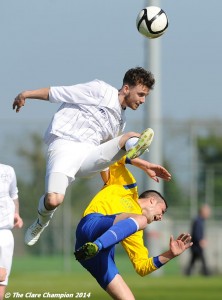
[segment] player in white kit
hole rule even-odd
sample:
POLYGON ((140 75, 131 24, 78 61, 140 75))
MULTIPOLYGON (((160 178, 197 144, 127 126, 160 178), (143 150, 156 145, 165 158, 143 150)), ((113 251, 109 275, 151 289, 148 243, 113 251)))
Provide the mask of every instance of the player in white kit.
POLYGON ((10 273, 12 262, 14 247, 14 238, 11 229, 14 227, 22 228, 23 222, 19 214, 19 204, 17 184, 16 177, 14 170, 12 167, 4 164, 0 164, 0 300, 4 298, 5 291, 10 273))
POLYGON ((152 129, 145 130, 142 135, 132 132, 122 134, 125 127, 125 111, 127 107, 135 110, 144 102, 155 82, 153 75, 149 72, 142 68, 138 67, 127 71, 123 79, 123 83, 121 89, 119 90, 100 80, 95 80, 87 83, 70 86, 63 86, 37 89, 39 90, 24 91, 16 97, 13 104, 13 108, 18 112, 25 103, 26 99, 36 99, 49 101, 53 103, 61 104, 57 112, 54 116, 45 134, 44 140, 48 146, 45 185, 45 193, 40 199, 38 209, 38 217, 34 223, 28 229, 25 236, 25 243, 30 246, 36 243, 42 232, 48 225, 57 207, 63 202, 66 190, 69 184, 75 180, 75 177, 85 177, 101 171, 118 160, 126 154, 126 150, 130 149, 127 154, 130 159, 139 156, 147 149, 151 142, 153 137, 153 133, 152 129))

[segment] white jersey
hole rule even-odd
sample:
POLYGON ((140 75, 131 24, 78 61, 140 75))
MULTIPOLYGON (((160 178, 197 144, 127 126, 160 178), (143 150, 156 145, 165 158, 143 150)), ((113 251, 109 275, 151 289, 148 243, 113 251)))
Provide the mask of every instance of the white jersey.
POLYGON ((95 145, 98 145, 116 137, 122 133, 125 127, 125 114, 119 102, 117 89, 102 81, 98 80, 95 80, 87 83, 70 86, 51 87, 49 93, 49 101, 53 103, 63 103, 55 114, 45 134, 44 140, 48 145, 56 137, 60 137, 69 140, 91 143, 95 145))
POLYGON ((0 164, 0 229, 12 229, 14 225, 14 221, 15 207, 14 200, 18 199, 18 191, 16 177, 14 170, 11 166, 0 164))

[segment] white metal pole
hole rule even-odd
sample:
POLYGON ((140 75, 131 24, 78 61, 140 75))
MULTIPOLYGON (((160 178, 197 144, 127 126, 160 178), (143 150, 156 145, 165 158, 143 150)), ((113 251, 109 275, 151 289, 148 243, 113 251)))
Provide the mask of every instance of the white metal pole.
POLYGON ((191 173, 190 178, 191 176, 190 195, 190 217, 192 218, 197 215, 198 211, 198 157, 197 142, 196 129, 195 125, 191 124, 190 130, 191 146, 191 173))
MULTIPOLYGON (((161 37, 156 39, 146 39, 145 54, 145 64, 148 70, 149 70, 153 73, 156 80, 154 90, 152 90, 147 100, 146 106, 148 110, 144 110, 144 128, 151 127, 154 131, 154 139, 151 145, 148 153, 146 159, 151 162, 162 165, 162 134, 161 103, 161 62, 160 49, 161 37)), ((157 225, 154 221, 152 228, 147 228, 146 235, 148 242, 150 254, 154 256, 158 253, 162 253, 162 234, 157 225)), ((150 179, 145 175, 143 182, 143 190, 152 189, 157 190, 163 195, 163 182, 161 181, 157 183, 150 179)), ((160 6, 160 1, 154 1, 156 2, 150 0, 146 6, 160 6)), ((159 276, 163 274, 163 270, 161 267, 159 270, 153 273, 152 272, 153 276, 159 276)))
MULTIPOLYGON (((150 70, 154 75, 156 81, 155 85, 154 90, 152 90, 147 100, 146 106, 148 110, 145 110, 144 119, 144 127, 151 127, 154 131, 154 139, 150 147, 150 151, 147 155, 147 159, 152 162, 158 164, 163 165, 162 152, 162 128, 161 105, 161 37, 156 39, 147 39, 145 42, 145 64, 148 70, 150 70)), ((159 184, 155 183, 155 182, 144 177, 144 184, 143 182, 144 189, 155 189, 162 193, 163 191, 163 181, 160 180, 159 184)), ((155 0, 155 1, 150 0, 146 6, 160 6, 160 1, 155 0)))

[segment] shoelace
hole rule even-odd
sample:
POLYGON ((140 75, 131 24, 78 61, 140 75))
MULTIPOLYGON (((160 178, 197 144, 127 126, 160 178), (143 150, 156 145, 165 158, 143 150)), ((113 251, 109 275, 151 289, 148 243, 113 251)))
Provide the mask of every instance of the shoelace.
POLYGON ((38 224, 34 225, 35 227, 32 231, 32 233, 30 234, 34 235, 38 234, 42 229, 43 228, 40 224, 36 223, 38 224))

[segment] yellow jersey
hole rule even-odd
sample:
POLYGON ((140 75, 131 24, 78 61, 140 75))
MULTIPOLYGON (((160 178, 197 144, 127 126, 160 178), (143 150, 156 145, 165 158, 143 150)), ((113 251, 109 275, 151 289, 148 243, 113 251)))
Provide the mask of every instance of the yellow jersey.
MULTIPOLYGON (((105 215, 109 215, 121 213, 127 213, 142 214, 140 206, 138 203, 138 193, 135 179, 129 170, 125 166, 125 156, 121 160, 114 164, 110 168, 110 177, 104 188, 95 196, 89 204, 84 212, 84 216, 85 216, 91 213, 100 213, 105 215)), ((121 243, 128 255, 136 271, 139 275, 144 276, 152 272, 157 269, 153 262, 153 258, 148 258, 148 249, 145 247, 143 237, 143 232, 144 231, 140 230, 123 240, 121 243)))

